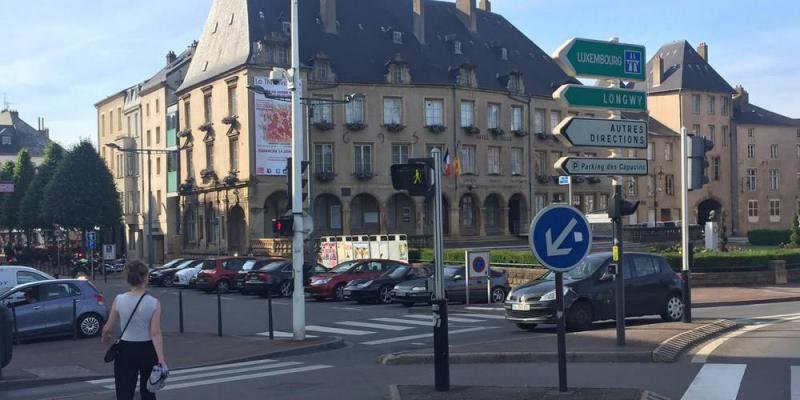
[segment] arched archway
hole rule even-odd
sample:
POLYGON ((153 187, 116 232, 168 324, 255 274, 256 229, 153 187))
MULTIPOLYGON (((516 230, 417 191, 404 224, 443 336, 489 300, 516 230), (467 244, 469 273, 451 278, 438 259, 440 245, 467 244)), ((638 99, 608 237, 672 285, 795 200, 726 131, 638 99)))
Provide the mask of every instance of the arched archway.
POLYGON ((524 196, 518 193, 512 196, 509 200, 508 207, 508 232, 513 235, 519 235, 525 232, 529 218, 527 208, 527 203, 524 196))
POLYGON ((707 199, 698 204, 697 217, 697 222, 699 226, 704 226, 707 221, 709 221, 711 212, 713 211, 716 217, 716 221, 720 221, 722 208, 720 202, 715 199, 707 199))
POLYGON ((314 225, 315 235, 322 236, 334 236, 342 234, 342 204, 338 197, 331 194, 319 194, 314 201, 314 225))
POLYGON ((228 239, 228 253, 232 255, 236 254, 241 255, 246 253, 247 247, 245 231, 245 216, 244 211, 240 206, 236 205, 229 210, 227 219, 228 239))
POLYGON ((484 214, 485 232, 488 234, 501 234, 503 230, 502 208, 504 203, 499 194, 493 193, 486 197, 484 204, 484 214))
MULTIPOLYGON (((428 236, 433 234, 433 201, 432 197, 426 197, 424 205, 425 211, 424 222, 424 233, 428 236)), ((443 233, 445 235, 450 235, 450 225, 449 221, 450 213, 449 201, 446 196, 442 195, 443 233)))
POLYGON ((277 191, 268 196, 264 204, 264 237, 276 237, 272 229, 272 220, 277 218, 285 214, 289 207, 288 200, 288 194, 284 191, 277 191))
POLYGON ((416 209, 414 201, 407 195, 403 193, 396 193, 389 199, 387 207, 387 228, 389 233, 398 233, 412 235, 416 235, 416 209))
POLYGON ((479 235, 479 224, 480 218, 479 201, 475 195, 468 193, 462 196, 459 201, 459 231, 461 235, 479 235))
POLYGON ((380 233, 380 207, 376 198, 370 194, 363 193, 354 197, 351 202, 350 213, 350 230, 352 234, 376 234, 380 233))

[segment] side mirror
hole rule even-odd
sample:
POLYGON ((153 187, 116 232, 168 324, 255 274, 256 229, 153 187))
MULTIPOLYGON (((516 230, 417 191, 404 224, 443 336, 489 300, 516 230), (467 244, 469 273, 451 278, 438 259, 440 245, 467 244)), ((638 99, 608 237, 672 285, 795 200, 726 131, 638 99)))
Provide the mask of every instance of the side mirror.
POLYGON ((464 277, 460 275, 456 275, 452 278, 455 280, 462 280, 463 278, 464 277))

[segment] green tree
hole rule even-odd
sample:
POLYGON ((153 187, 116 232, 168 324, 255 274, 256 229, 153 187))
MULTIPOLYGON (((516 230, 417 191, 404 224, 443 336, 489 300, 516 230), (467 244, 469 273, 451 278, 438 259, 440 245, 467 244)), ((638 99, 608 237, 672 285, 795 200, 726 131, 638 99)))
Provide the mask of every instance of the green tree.
POLYGON ((52 142, 45 148, 44 153, 43 162, 37 169, 37 173, 30 185, 20 205, 18 218, 20 226, 27 231, 35 228, 48 229, 52 229, 52 222, 44 218, 41 212, 42 197, 45 188, 53 176, 59 163, 65 157, 65 151, 61 146, 56 143, 52 142))
POLYGON ((35 176, 36 172, 34 164, 32 163, 30 155, 26 148, 18 153, 16 162, 14 165, 13 174, 14 192, 10 194, 4 199, 2 216, 3 225, 9 229, 14 229, 20 227, 18 215, 21 202, 35 176))
POLYGON ((41 208, 43 217, 66 228, 88 230, 98 226, 112 228, 121 222, 122 212, 118 194, 110 171, 91 143, 82 141, 67 153, 57 167, 52 177, 44 189, 41 208))
POLYGON ((799 247, 800 245, 800 213, 796 213, 793 217, 792 226, 792 232, 790 238, 790 242, 792 246, 799 247))

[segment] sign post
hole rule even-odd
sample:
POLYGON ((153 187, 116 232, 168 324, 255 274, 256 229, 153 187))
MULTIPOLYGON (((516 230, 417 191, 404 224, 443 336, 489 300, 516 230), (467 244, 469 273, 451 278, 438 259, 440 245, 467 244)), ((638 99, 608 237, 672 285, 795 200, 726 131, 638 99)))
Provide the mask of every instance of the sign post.
POLYGON ((587 219, 581 211, 569 205, 551 205, 540 211, 531 223, 529 234, 530 246, 535 257, 546 267, 555 273, 555 281, 558 363, 559 392, 567 392, 566 348, 565 337, 565 315, 563 273, 569 271, 577 265, 588 255, 591 248, 592 238, 591 230, 587 219))
POLYGON ((648 175, 648 162, 646 159, 624 158, 604 158, 574 157, 562 157, 555 163, 555 168, 567 175, 591 176, 596 175, 603 176, 614 175, 637 176, 644 176, 648 175))
POLYGON ((489 273, 490 265, 490 251, 475 251, 467 250, 465 253, 465 273, 466 305, 470 305, 470 282, 472 278, 481 277, 487 277, 487 294, 488 304, 491 304, 489 273))
POLYGON ((95 278, 94 257, 94 251, 96 248, 96 231, 90 231, 86 233, 86 237, 87 249, 89 250, 91 275, 92 280, 96 279, 95 278))

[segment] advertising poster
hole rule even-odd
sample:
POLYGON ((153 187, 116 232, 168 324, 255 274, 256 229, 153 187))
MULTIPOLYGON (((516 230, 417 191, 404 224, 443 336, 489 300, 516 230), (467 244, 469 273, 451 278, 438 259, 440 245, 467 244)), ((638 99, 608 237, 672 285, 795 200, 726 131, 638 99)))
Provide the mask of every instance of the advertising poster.
MULTIPOLYGON (((287 159, 291 156, 291 142, 292 138, 291 119, 291 102, 266 98, 258 94, 255 98, 255 108, 256 112, 255 127, 256 175, 283 176, 287 175, 286 166, 287 159)), ((289 98, 290 94, 285 81, 275 84, 265 76, 256 76, 253 83, 265 89, 269 96, 289 98)))

